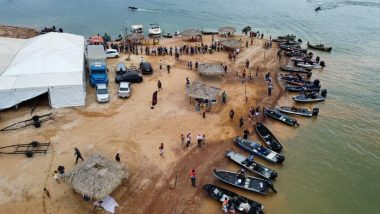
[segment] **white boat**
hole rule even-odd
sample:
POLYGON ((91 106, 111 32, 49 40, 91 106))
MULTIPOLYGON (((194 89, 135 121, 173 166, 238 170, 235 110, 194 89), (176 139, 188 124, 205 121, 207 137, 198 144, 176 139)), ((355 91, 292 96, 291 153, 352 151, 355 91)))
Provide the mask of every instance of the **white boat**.
POLYGON ((132 33, 136 33, 143 34, 144 32, 143 25, 132 25, 131 27, 131 31, 132 33))
POLYGON ((158 24, 150 24, 149 27, 149 36, 157 37, 161 36, 161 30, 158 24))
POLYGON ((314 69, 312 68, 318 69, 322 67, 318 64, 310 64, 302 62, 301 63, 297 63, 297 66, 304 68, 305 68, 314 69))

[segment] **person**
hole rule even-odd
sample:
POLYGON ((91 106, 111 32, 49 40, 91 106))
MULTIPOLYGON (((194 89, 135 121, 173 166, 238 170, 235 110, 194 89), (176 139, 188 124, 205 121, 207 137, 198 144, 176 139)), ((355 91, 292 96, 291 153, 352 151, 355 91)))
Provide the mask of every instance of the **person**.
POLYGON ((185 137, 183 133, 181 135, 181 143, 182 149, 184 146, 185 137))
POLYGON ((225 105, 226 101, 227 95, 225 91, 223 91, 222 94, 222 101, 225 105))
POLYGON ((169 75, 170 73, 171 66, 169 65, 167 65, 167 71, 169 75))
POLYGON ((198 69, 198 66, 199 64, 196 60, 195 65, 195 69, 198 69))
POLYGON ((77 163, 80 158, 83 162, 84 160, 82 156, 81 155, 81 151, 80 153, 79 149, 75 148, 75 151, 74 156, 76 156, 76 160, 75 164, 77 164, 77 163))
POLYGON ((206 138, 205 134, 203 134, 202 139, 202 143, 205 148, 206 142, 206 138))
POLYGON ((228 207, 229 199, 228 201, 227 197, 225 197, 222 205, 222 209, 224 213, 227 213, 228 211, 228 207))
POLYGON ((243 137, 244 139, 248 139, 249 131, 250 130, 246 129, 243 131, 243 137))
POLYGON ((50 193, 46 188, 42 189, 44 190, 44 192, 49 199, 50 197, 50 193))
POLYGON ((230 119, 232 120, 234 116, 234 110, 232 108, 229 113, 230 119))
POLYGON ((162 69, 162 60, 160 58, 160 62, 159 67, 161 71, 162 69))
POLYGON ((58 172, 56 171, 54 171, 54 177, 53 177, 57 184, 59 184, 60 183, 59 178, 60 178, 58 172))
POLYGON ((161 143, 159 148, 160 154, 163 158, 164 156, 163 157, 164 154, 164 145, 165 144, 161 143))
POLYGON ((206 117, 206 111, 204 110, 202 114, 203 119, 207 118, 206 117))
POLYGON ((251 72, 250 71, 249 76, 249 77, 252 82, 253 78, 253 73, 251 72))
POLYGON ((190 85, 190 82, 189 77, 186 77, 186 87, 187 89, 190 85))
POLYGON ((187 142, 186 147, 190 147, 189 146, 191 142, 191 133, 188 133, 187 136, 187 142))
POLYGON ((237 172, 238 179, 242 180, 239 182, 239 184, 244 185, 245 183, 245 178, 246 174, 244 169, 241 169, 237 171, 237 172))
POLYGON ((271 96, 271 93, 273 88, 272 84, 269 84, 268 87, 268 96, 271 96))
POLYGON ((249 66, 249 61, 250 60, 246 59, 246 67, 248 70, 249 66))
POLYGON ((94 207, 94 211, 98 209, 101 209, 102 207, 102 205, 103 201, 97 201, 99 200, 96 201, 93 203, 94 207))
POLYGON ((252 165, 254 161, 254 155, 251 153, 249 157, 248 156, 246 163, 247 161, 247 165, 248 167, 252 165))
POLYGON ((193 187, 197 186, 196 185, 196 176, 195 169, 192 169, 190 173, 191 182, 193 187))
POLYGON ((162 84, 160 80, 159 79, 157 83, 158 91, 162 90, 162 84))
POLYGON ((241 117, 239 121, 239 128, 241 128, 244 124, 243 117, 241 117))
POLYGON ((232 203, 229 207, 229 212, 233 214, 236 213, 235 210, 234 206, 232 203))
POLYGON ((245 79, 246 73, 246 69, 244 69, 243 72, 243 79, 245 79))
POLYGON ((118 152, 115 157, 115 159, 119 164, 120 160, 120 156, 118 152))
POLYGON ((58 166, 57 170, 60 175, 63 175, 65 171, 65 167, 60 165, 61 166, 58 166))

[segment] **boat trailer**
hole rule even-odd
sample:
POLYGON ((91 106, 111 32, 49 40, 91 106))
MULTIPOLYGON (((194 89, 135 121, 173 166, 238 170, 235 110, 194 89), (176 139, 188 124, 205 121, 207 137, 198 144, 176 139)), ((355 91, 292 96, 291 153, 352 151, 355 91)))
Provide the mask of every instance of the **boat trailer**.
POLYGON ((42 123, 54 119, 51 112, 50 114, 40 115, 41 116, 37 115, 34 116, 30 119, 18 122, 1 129, 0 130, 1 131, 8 131, 21 129, 30 126, 35 126, 35 128, 40 128, 42 123))
POLYGON ((25 157, 31 158, 36 153, 44 153, 46 154, 48 149, 50 145, 50 141, 49 143, 41 143, 37 141, 32 141, 31 143, 27 144, 19 144, 2 147, 0 147, 0 155, 3 154, 10 154, 8 155, 17 154, 23 154, 27 156, 25 157))

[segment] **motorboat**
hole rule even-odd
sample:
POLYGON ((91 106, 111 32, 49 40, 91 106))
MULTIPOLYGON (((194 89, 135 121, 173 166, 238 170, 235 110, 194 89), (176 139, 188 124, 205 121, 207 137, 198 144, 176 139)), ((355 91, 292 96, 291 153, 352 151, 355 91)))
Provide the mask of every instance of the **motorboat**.
POLYGON ((143 34, 144 32, 143 25, 132 25, 131 28, 131 32, 134 33, 143 34))
POLYGON ((150 24, 149 27, 148 31, 149 36, 153 37, 157 37, 161 36, 161 30, 158 24, 150 24))

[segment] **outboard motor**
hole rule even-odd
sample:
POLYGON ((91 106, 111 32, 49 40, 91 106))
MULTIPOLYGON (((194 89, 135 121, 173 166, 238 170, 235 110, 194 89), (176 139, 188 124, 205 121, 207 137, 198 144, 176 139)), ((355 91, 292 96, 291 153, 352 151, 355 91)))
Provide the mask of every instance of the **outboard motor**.
POLYGON ((313 116, 317 116, 319 112, 319 108, 313 108, 312 113, 313 116))
POLYGON ((318 55, 316 58, 316 62, 319 63, 320 59, 320 57, 318 55))
POLYGON ((283 162, 285 159, 286 158, 282 155, 278 155, 278 159, 277 157, 278 161, 278 163, 283 163, 283 162))
POLYGON ((326 66, 324 61, 321 61, 320 64, 320 66, 325 67, 326 66))
POLYGON ((321 92, 321 96, 325 98, 326 98, 327 94, 327 90, 325 89, 324 88, 321 92))
POLYGON ((302 43, 302 39, 298 39, 298 42, 301 43, 302 43))
POLYGON ((301 52, 305 54, 307 53, 307 50, 306 49, 302 49, 301 52))
POLYGON ((271 179, 273 179, 277 178, 278 175, 277 172, 273 171, 270 176, 271 179))
POLYGON ((320 86, 320 82, 317 78, 316 80, 314 80, 313 84, 315 87, 319 87, 320 86))
POLYGON ((270 180, 266 180, 266 182, 269 188, 275 193, 277 193, 277 192, 274 188, 273 184, 270 180))
POLYGON ((310 78, 312 76, 312 72, 307 72, 307 78, 310 78))

